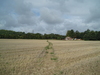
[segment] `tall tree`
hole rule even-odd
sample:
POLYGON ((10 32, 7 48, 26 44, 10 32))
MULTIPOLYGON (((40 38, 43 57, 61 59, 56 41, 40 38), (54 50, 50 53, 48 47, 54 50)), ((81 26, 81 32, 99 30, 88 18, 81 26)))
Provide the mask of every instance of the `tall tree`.
POLYGON ((66 36, 74 38, 75 36, 74 30, 68 30, 66 36))

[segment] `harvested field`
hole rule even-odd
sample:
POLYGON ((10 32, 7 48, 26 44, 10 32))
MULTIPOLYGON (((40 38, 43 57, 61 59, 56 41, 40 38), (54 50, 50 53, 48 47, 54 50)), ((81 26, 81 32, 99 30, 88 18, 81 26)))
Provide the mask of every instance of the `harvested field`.
POLYGON ((0 39, 0 75, 100 75, 100 41, 74 41, 56 40, 48 40, 53 44, 53 48, 55 52, 56 53, 49 53, 52 52, 52 48, 48 49, 48 53, 44 55, 43 56, 43 52, 41 57, 38 57, 40 54, 45 48, 48 45, 47 40, 35 40, 29 39, 31 40, 25 39, 0 39), (58 58, 56 59, 50 59, 54 57, 58 58))

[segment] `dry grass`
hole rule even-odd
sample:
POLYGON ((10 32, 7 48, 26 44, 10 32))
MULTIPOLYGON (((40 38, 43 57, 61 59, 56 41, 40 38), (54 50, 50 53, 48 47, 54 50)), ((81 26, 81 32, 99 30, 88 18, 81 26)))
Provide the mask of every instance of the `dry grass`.
POLYGON ((44 48, 44 47, 48 45, 49 44, 45 41, 47 40, 29 40, 23 39, 25 40, 19 39, 0 39, 0 75, 100 75, 100 41, 67 41, 61 40, 63 41, 53 40, 48 40, 53 43, 54 46, 53 47, 55 51, 55 56, 59 58, 55 61, 56 60, 51 60, 52 54, 48 53, 45 57, 38 58, 38 56, 44 48))

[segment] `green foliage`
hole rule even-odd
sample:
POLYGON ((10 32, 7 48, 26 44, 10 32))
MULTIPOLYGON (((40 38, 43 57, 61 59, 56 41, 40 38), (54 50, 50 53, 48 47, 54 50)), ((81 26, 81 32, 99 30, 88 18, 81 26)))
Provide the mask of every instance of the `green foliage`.
POLYGON ((53 49, 52 45, 53 47, 53 44, 47 40, 48 44, 45 48, 45 50, 52 49, 53 49))
POLYGON ((68 36, 69 38, 69 36, 73 38, 74 38, 74 30, 68 30, 66 36, 68 36))
POLYGON ((45 52, 48 53, 48 51, 45 52))
POLYGON ((54 54, 54 52, 49 53, 52 54, 54 54))
POLYGON ((60 74, 63 74, 63 71, 60 71, 60 74))
POLYGON ((9 64, 7 61, 6 64, 9 64))
POLYGON ((50 49, 49 46, 46 46, 45 49, 46 50, 50 49))
POLYGON ((1 54, 0 52, 0 56, 1 58, 1 54))
POLYGON ((57 60, 58 58, 57 57, 53 57, 53 58, 50 59, 52 60, 57 60))
MULTIPOLYGON (((82 32, 72 30, 72 29, 67 31, 66 35, 66 36, 64 36, 62 35, 56 34, 50 33, 52 34, 45 34, 43 35, 39 33, 29 33, 21 32, 17 32, 10 30, 5 30, 1 29, 0 32, 0 39, 54 39, 61 40, 66 38, 64 37, 68 36, 69 37, 81 39, 86 40, 100 40, 100 31, 95 31, 87 29, 86 31, 82 32)), ((48 49, 51 47, 47 47, 44 49, 48 49)))
POLYGON ((82 32, 72 30, 68 30, 66 36, 73 38, 76 38, 86 40, 100 40, 100 31, 95 31, 87 29, 86 31, 82 32))
POLYGON ((17 32, 9 30, 2 30, 4 29, 0 30, 0 38, 3 39, 59 39, 57 40, 65 39, 65 36, 57 34, 52 34, 54 33, 49 34, 45 34, 43 35, 39 33, 29 33, 21 32, 17 32))

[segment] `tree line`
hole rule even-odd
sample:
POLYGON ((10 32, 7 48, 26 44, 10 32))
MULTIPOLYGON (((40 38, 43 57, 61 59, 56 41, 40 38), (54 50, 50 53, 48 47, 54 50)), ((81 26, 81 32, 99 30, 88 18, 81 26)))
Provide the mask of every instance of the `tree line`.
POLYGON ((100 40, 100 31, 95 31, 87 29, 87 30, 83 32, 75 31, 72 29, 73 30, 68 30, 66 34, 67 37, 76 38, 86 40, 100 40))
POLYGON ((67 31, 66 35, 62 35, 51 33, 52 34, 47 34, 33 33, 17 32, 16 31, 8 30, 7 30, 1 29, 0 32, 0 39, 52 39, 63 40, 67 37, 75 38, 85 40, 100 40, 100 31, 95 31, 87 29, 87 30, 83 32, 82 32, 77 31, 79 30, 75 31, 72 29, 67 31))
POLYGON ((52 33, 50 34, 46 34, 34 33, 30 33, 20 32, 16 32, 11 30, 7 30, 1 29, 0 32, 0 39, 55 39, 60 40, 65 39, 66 36, 52 33))

